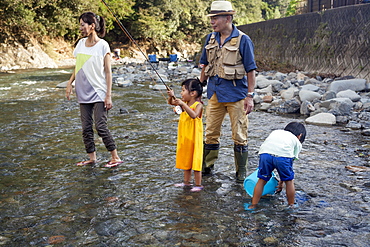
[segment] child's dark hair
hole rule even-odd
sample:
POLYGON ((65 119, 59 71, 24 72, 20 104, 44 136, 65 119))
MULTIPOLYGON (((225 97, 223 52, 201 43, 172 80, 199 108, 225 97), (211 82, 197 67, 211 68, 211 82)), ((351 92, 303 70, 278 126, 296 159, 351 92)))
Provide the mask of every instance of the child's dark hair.
POLYGON ((300 123, 296 122, 290 122, 284 129, 285 131, 289 131, 290 132, 296 136, 299 136, 301 133, 302 135, 300 138, 300 142, 303 143, 305 139, 306 135, 306 129, 304 125, 300 123))
POLYGON ((200 98, 203 92, 203 87, 207 84, 205 83, 201 83, 199 79, 198 78, 196 79, 189 79, 185 80, 182 84, 183 87, 184 85, 186 89, 190 92, 196 91, 197 95, 196 99, 197 98, 200 98))
POLYGON ((100 38, 102 38, 105 36, 106 32, 105 26, 105 22, 104 18, 92 12, 84 12, 79 18, 80 21, 82 18, 82 21, 89 24, 90 25, 94 23, 95 25, 95 30, 100 38))

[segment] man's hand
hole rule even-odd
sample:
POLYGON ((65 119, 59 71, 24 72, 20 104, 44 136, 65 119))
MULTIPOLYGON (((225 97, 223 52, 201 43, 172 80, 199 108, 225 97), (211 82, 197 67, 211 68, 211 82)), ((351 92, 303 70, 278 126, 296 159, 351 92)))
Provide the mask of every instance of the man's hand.
POLYGON ((246 115, 247 115, 253 111, 254 107, 254 103, 253 98, 249 97, 246 97, 244 101, 244 108, 246 115))

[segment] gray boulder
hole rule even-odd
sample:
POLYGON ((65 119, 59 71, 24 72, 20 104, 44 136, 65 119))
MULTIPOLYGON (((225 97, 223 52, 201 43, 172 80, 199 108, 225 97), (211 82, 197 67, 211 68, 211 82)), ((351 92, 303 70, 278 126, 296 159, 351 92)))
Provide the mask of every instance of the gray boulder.
POLYGON ((335 98, 323 102, 322 101, 321 106, 331 110, 329 111, 335 115, 350 115, 352 107, 353 107, 353 103, 350 99, 344 98, 335 98))
POLYGON ((312 91, 316 92, 319 91, 320 87, 317 86, 312 84, 306 84, 302 86, 301 89, 304 90, 312 91))
POLYGON ((336 92, 332 91, 327 91, 327 93, 326 91, 322 97, 323 102, 324 101, 329 100, 335 98, 336 98, 336 92))
POLYGON ((275 79, 271 85, 274 92, 279 92, 283 89, 285 85, 281 82, 276 80, 275 79))
POLYGON ((286 90, 283 90, 280 92, 282 99, 286 100, 290 100, 290 99, 294 98, 296 92, 298 92, 298 89, 294 87, 291 87, 286 90))
POLYGON ((299 93, 300 100, 303 102, 304 101, 309 101, 311 102, 316 99, 321 99, 321 95, 319 93, 307 90, 301 90, 299 93))
POLYGON ((280 72, 277 72, 274 76, 273 78, 276 80, 283 81, 287 76, 288 75, 280 72))
POLYGON ((283 102, 280 106, 275 108, 274 110, 278 113, 285 114, 289 114, 298 113, 300 110, 301 105, 298 99, 294 98, 293 99, 283 102))
POLYGON ((255 91, 259 94, 272 94, 273 90, 272 91, 272 86, 271 84, 269 85, 268 86, 261 89, 256 89, 255 91))
POLYGON ((268 79, 264 76, 262 75, 258 75, 256 78, 256 87, 260 89, 266 88, 266 87, 270 85, 270 83, 268 79))
POLYGON ((333 91, 337 93, 341 91, 347 90, 349 89, 355 91, 362 91, 366 89, 366 80, 364 79, 350 79, 346 80, 343 80, 333 81, 330 85, 328 89, 328 91, 333 91))
POLYGON ((356 102, 360 100, 361 98, 362 97, 355 92, 355 91, 349 89, 347 90, 341 91, 337 93, 337 98, 347 98, 354 102, 356 102))

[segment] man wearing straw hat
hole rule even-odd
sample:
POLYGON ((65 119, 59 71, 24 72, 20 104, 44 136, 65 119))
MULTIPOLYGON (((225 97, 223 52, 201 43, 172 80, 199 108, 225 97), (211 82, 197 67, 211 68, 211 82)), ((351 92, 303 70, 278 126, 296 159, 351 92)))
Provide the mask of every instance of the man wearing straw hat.
POLYGON ((246 176, 248 157, 248 144, 247 137, 248 119, 247 115, 253 110, 254 106, 253 102, 255 82, 256 79, 255 74, 256 66, 254 58, 254 46, 250 38, 245 34, 238 30, 232 22, 235 11, 229 1, 214 1, 211 5, 211 9, 209 15, 211 25, 214 31, 207 36, 204 48, 201 56, 200 63, 204 65, 201 73, 200 80, 204 81, 208 79, 207 93, 208 103, 206 110, 206 125, 203 164, 203 174, 210 174, 219 153, 221 129, 222 123, 227 113, 230 117, 232 130, 232 138, 234 142, 234 157, 236 169, 236 181, 242 184, 246 176))

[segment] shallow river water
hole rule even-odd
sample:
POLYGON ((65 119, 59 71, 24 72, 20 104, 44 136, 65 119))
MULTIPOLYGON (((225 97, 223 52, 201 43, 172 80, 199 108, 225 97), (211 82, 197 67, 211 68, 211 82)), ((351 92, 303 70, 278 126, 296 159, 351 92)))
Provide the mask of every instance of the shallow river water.
MULTIPOLYGON (((55 85, 70 78, 71 69, 21 71, 14 74, 0 73, 0 245, 5 246, 370 246, 370 171, 351 172, 346 166, 369 166, 369 137, 361 135, 360 131, 344 131, 342 126, 329 127, 306 125, 308 134, 298 161, 294 165, 296 175, 297 209, 287 210, 284 191, 279 195, 263 198, 258 209, 252 212, 244 210, 245 205, 251 201, 243 187, 234 181, 234 166, 230 126, 227 118, 224 124, 220 156, 213 175, 203 179, 205 189, 198 194, 174 187, 174 183, 182 181, 182 171, 175 169, 177 117, 160 92, 151 90, 148 83, 124 88, 114 87, 113 92, 114 107, 109 113, 109 125, 118 146, 119 154, 124 161, 119 167, 111 169, 102 167, 109 158, 101 140, 97 141, 99 163, 95 166, 77 167, 76 162, 86 159, 81 134, 78 105, 75 98, 68 102, 64 96, 64 89, 57 89, 55 85)), ((250 116, 249 145, 249 174, 257 167, 259 146, 272 130, 282 128, 291 120, 304 122, 302 118, 291 116, 281 116, 255 111, 250 116)), ((174 84, 175 92, 179 93, 179 86, 174 84)))

